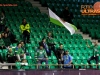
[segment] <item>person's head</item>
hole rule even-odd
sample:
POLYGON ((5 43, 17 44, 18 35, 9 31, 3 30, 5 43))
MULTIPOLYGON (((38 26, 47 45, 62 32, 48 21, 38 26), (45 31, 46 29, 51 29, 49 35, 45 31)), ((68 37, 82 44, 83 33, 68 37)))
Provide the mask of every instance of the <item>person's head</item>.
POLYGON ((19 48, 21 48, 21 43, 18 43, 17 46, 19 48))
POLYGON ((1 34, 0 33, 0 38, 2 38, 1 34))
POLYGON ((12 47, 11 49, 10 47, 8 51, 11 53, 12 51, 12 47))
POLYGON ((5 32, 4 37, 7 37, 7 33, 6 34, 5 32))
POLYGON ((4 32, 1 33, 2 37, 4 37, 4 32))
POLYGON ((40 46, 40 50, 44 49, 43 48, 43 46, 40 46))
POLYGON ((45 42, 46 42, 46 38, 43 38, 42 41, 45 42))
POLYGON ((94 45, 98 45, 98 41, 96 41, 95 40, 94 45))
POLYGON ((64 8, 67 10, 68 10, 68 7, 64 8))
POLYGON ((25 17, 22 21, 23 24, 26 24, 26 20, 25 17))
POLYGON ((6 31, 9 31, 9 28, 7 27, 6 31))
POLYGON ((1 13, 2 17, 4 14, 3 10, 1 13))
POLYGON ((60 44, 60 49, 63 49, 63 44, 60 44))
POLYGON ((65 50, 65 54, 68 55, 69 53, 68 49, 66 52, 65 50))
POLYGON ((51 37, 52 35, 52 33, 50 32, 48 32, 48 36, 51 37))
POLYGON ((5 29, 6 32, 9 32, 9 28, 7 26, 5 29))
POLYGON ((23 47, 24 43, 24 42, 22 41, 20 42, 23 47))

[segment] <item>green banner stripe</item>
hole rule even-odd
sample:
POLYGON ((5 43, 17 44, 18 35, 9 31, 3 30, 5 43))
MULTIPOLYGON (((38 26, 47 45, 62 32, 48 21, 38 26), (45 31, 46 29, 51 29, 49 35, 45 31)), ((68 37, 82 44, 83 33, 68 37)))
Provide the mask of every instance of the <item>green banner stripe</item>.
POLYGON ((55 19, 50 17, 50 22, 51 22, 57 25, 64 27, 59 21, 55 19))
MULTIPOLYGON (((63 23, 60 23, 60 21, 50 17, 50 22, 51 22, 59 26, 65 27, 61 24, 63 23)), ((77 29, 77 27, 75 25, 71 24, 70 24, 76 31, 77 29)))

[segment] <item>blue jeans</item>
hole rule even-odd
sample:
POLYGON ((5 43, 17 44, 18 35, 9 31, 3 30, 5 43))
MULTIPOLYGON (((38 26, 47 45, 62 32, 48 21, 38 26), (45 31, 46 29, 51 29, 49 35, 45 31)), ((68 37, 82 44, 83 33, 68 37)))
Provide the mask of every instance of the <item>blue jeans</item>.
POLYGON ((42 64, 42 62, 46 62, 46 67, 48 67, 48 60, 45 58, 41 59, 38 59, 38 66, 39 64, 38 68, 40 69, 40 64, 42 64))

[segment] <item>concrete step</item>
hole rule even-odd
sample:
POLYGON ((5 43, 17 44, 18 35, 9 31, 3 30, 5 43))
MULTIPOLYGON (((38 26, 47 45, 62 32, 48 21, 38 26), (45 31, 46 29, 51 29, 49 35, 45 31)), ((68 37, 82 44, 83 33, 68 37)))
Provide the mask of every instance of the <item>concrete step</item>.
POLYGON ((43 13, 47 13, 45 14, 49 15, 47 7, 42 7, 42 6, 39 1, 29 0, 25 0, 31 2, 32 6, 34 7, 35 6, 39 8, 42 14, 43 13))
POLYGON ((84 39, 91 39, 88 34, 83 34, 79 29, 74 33, 79 34, 81 34, 82 35, 84 39))
POLYGON ((45 12, 41 12, 42 13, 46 13, 49 17, 49 13, 45 12))
POLYGON ((87 34, 82 34, 85 40, 86 39, 90 39, 91 41, 91 39, 88 34, 86 35, 87 34))
POLYGON ((42 12, 49 13, 48 10, 39 10, 42 12))
POLYGON ((31 4, 34 6, 41 7, 41 4, 31 4))
POLYGON ((37 7, 41 10, 47 10, 47 7, 37 7))
POLYGON ((91 38, 89 35, 90 34, 83 34, 78 28, 78 32, 77 30, 76 34, 81 34, 83 37, 83 39, 87 39, 91 40, 91 42, 97 41, 96 40, 91 38))
POLYGON ((30 3, 35 4, 39 4, 41 3, 37 1, 33 1, 30 3))

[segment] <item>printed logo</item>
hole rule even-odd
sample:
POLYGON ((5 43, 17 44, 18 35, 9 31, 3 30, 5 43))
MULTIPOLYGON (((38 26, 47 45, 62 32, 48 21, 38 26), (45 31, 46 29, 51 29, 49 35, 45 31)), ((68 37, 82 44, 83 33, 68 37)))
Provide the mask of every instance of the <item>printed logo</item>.
POLYGON ((100 2, 97 2, 93 5, 81 5, 81 14, 84 15, 100 15, 100 2))

